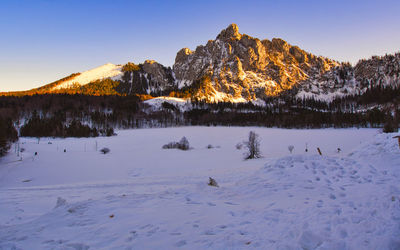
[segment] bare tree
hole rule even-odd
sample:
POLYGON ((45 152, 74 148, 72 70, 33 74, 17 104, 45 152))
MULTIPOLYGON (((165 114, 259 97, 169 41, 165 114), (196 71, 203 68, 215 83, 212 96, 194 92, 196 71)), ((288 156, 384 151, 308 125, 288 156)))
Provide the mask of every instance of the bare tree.
POLYGON ((248 151, 246 154, 246 158, 244 159, 250 159, 259 158, 261 157, 260 146, 260 142, 259 135, 254 132, 255 131, 250 131, 248 141, 244 142, 244 145, 247 147, 248 151))

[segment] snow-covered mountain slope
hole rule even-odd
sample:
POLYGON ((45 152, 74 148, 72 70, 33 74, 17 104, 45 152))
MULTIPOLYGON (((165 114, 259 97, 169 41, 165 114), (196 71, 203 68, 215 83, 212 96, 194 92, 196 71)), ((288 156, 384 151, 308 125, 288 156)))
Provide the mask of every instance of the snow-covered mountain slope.
POLYGON ((353 67, 347 63, 343 63, 322 74, 311 75, 308 79, 302 82, 296 87, 298 91, 296 95, 299 98, 312 98, 329 102, 338 97, 344 97, 350 95, 363 94, 369 89, 380 87, 382 88, 389 87, 395 88, 400 86, 400 52, 393 55, 386 55, 381 57, 375 56, 367 60, 361 60, 353 67))
POLYGON ((188 128, 152 129, 120 131, 120 136, 109 138, 69 139, 43 139, 38 144, 36 139, 22 138, 24 150, 23 161, 11 162, 15 155, 11 154, 0 162, 0 210, 0 249, 173 249, 261 249, 398 249, 400 245, 400 170, 400 149, 392 134, 379 134, 375 129, 357 129, 293 130, 253 128, 260 136, 263 159, 243 161, 243 151, 235 148, 236 143, 245 140, 251 128, 192 127, 188 128), (187 137, 193 149, 186 151, 160 149, 162 145, 171 141, 178 140, 183 136, 187 137), (95 151, 96 147, 110 147, 111 153, 104 155, 95 151), (209 176, 215 178, 220 187, 211 187, 206 184, 209 176), (288 152, 288 145, 294 145, 293 155, 288 152), (318 155, 316 147, 321 149, 323 156, 318 155), (309 151, 304 151, 307 142, 309 151))
POLYGON ((81 73, 77 76, 72 78, 67 81, 65 81, 58 85, 54 87, 53 87, 52 91, 57 90, 82 86, 94 81, 103 79, 110 78, 115 80, 120 78, 122 75, 122 66, 120 65, 116 65, 109 63, 103 65, 98 67, 81 73))

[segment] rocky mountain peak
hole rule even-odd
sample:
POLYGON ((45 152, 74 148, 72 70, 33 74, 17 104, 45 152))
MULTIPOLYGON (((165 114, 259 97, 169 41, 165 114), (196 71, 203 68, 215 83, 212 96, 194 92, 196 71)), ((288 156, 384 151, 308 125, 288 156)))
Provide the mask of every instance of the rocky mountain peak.
POLYGON ((237 25, 233 23, 232 23, 225 29, 220 32, 221 33, 215 38, 223 41, 236 40, 240 40, 242 36, 239 32, 239 29, 237 25))
POLYGON ((177 54, 175 59, 175 63, 181 61, 185 60, 187 57, 188 56, 192 54, 193 52, 188 48, 184 48, 180 50, 177 54))
POLYGON ((226 29, 222 30, 215 40, 208 41, 206 45, 199 45, 194 52, 186 48, 178 52, 173 69, 179 87, 187 86, 207 78, 207 91, 201 90, 198 98, 213 101, 252 100, 276 95, 295 86, 300 82, 307 79, 310 75, 322 73, 338 65, 335 61, 321 57, 317 57, 300 49, 299 47, 291 45, 282 39, 276 38, 269 40, 261 40, 245 34, 240 34, 237 24, 231 24, 226 29))

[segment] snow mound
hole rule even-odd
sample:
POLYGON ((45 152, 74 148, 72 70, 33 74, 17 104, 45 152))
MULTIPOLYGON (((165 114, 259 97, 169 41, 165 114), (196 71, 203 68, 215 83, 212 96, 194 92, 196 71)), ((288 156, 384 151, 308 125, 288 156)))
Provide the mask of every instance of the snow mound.
POLYGON ((152 110, 158 110, 162 109, 162 104, 165 102, 173 105, 180 110, 183 111, 187 110, 191 108, 191 103, 189 99, 178 98, 170 97, 158 97, 151 99, 150 99, 143 102, 151 106, 152 110))
POLYGON ((111 63, 107 63, 99 67, 86 71, 83 72, 79 75, 69 80, 62 83, 62 84, 58 85, 51 90, 57 90, 71 87, 77 84, 81 86, 97 80, 99 80, 107 78, 112 78, 115 80, 123 74, 121 70, 122 70, 122 66, 115 65, 111 63))

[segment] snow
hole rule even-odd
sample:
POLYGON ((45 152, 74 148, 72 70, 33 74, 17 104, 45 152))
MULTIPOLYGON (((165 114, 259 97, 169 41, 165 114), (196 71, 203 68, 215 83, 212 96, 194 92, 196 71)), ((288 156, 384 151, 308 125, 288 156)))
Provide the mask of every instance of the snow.
MULTIPOLYGON (((155 111, 163 109, 162 108, 162 103, 166 102, 173 105, 178 108, 181 112, 184 112, 189 110, 192 108, 192 104, 190 99, 170 97, 158 97, 147 100, 143 102, 151 106, 151 111, 155 111)), ((233 98, 228 95, 221 92, 215 92, 215 95, 211 96, 208 100, 212 102, 216 103, 220 101, 228 100, 233 103, 244 103, 249 102, 256 106, 266 107, 265 101, 259 99, 248 101, 243 98, 233 98)))
POLYGON ((53 88, 53 90, 55 90, 72 87, 74 84, 85 85, 91 82, 107 78, 111 78, 115 80, 119 79, 122 75, 122 66, 120 65, 116 65, 109 63, 106 64, 101 66, 87 71, 82 72, 81 74, 71 79, 60 84, 53 88))
POLYGON ((152 107, 152 110, 158 110, 162 109, 162 103, 166 102, 173 105, 179 109, 179 110, 184 111, 188 110, 192 107, 191 104, 190 99, 179 98, 171 97, 157 97, 144 101, 144 102, 152 107))
POLYGON ((252 127, 182 127, 163 129, 143 129, 118 131, 118 136, 107 138, 51 139, 22 138, 19 145, 25 149, 20 162, 13 151, 0 161, 0 249, 105 249, 246 249, 400 249, 400 149, 393 134, 381 134, 377 129, 341 129, 293 130, 252 127), (247 139, 250 129, 260 135, 263 158, 243 161, 243 149, 238 151, 234 145, 247 139), (162 145, 172 141, 178 141, 185 135, 193 149, 187 151, 161 149, 162 145), (208 177, 214 177, 220 188, 207 186, 208 177), (95 150, 107 147, 112 150, 109 154, 104 155, 95 150), (295 146, 292 154, 288 149, 289 144, 295 146), (321 148, 322 156, 317 153, 316 147, 321 148))

